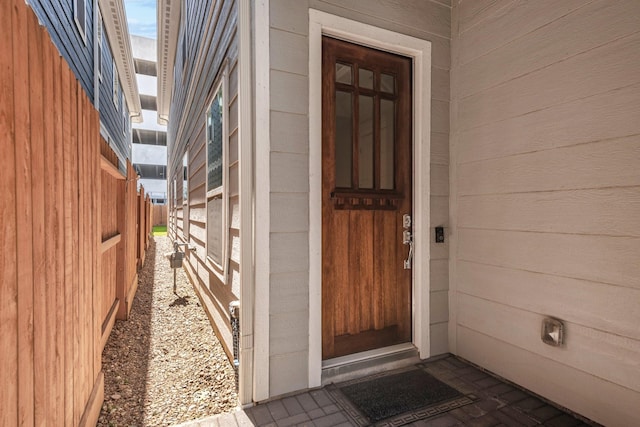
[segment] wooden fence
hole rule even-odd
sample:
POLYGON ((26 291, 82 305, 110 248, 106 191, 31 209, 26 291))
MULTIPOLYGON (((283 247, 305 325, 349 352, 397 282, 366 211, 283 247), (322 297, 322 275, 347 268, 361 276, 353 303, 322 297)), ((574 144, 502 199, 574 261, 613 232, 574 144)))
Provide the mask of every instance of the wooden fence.
POLYGON ((137 264, 138 268, 141 268, 145 260, 146 251, 149 244, 149 240, 152 228, 152 217, 151 200, 149 196, 145 196, 143 187, 137 195, 137 216, 138 220, 137 229, 137 241, 136 245, 137 251, 137 264))
POLYGON ((152 221, 153 226, 163 225, 166 226, 167 224, 167 204, 163 205, 153 205, 152 207, 153 223, 152 221))
POLYGON ((101 310, 102 316, 102 346, 104 346, 116 318, 124 320, 128 318, 137 287, 137 268, 140 264, 138 254, 140 245, 146 250, 150 233, 149 220, 144 216, 139 215, 151 205, 151 200, 142 198, 144 206, 141 210, 139 203, 144 190, 137 192, 137 175, 129 160, 126 166, 126 176, 117 169, 118 160, 115 154, 105 141, 101 138, 102 200, 100 213, 102 219, 101 242, 102 291, 103 289, 101 310))
MULTIPOLYGON (((101 354, 115 315, 125 318, 136 286, 137 246, 148 245, 150 217, 138 220, 139 205, 134 172, 129 164, 126 178, 115 167, 114 156, 100 143, 98 114, 30 8, 21 0, 1 0, 0 5, 0 160, 0 403, 0 425, 95 425, 103 401, 104 385, 101 354)), ((150 203, 142 203, 142 210, 150 210, 150 203)))

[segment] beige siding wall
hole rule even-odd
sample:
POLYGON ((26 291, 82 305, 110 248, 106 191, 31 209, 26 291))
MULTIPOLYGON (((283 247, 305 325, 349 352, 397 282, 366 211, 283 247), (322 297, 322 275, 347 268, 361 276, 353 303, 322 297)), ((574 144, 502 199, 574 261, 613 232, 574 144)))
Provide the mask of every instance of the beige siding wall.
MULTIPOLYGON (((240 232, 239 205, 238 118, 238 67, 237 2, 233 0, 210 3, 189 0, 187 4, 189 29, 186 55, 182 55, 183 44, 179 47, 168 131, 169 145, 168 149, 169 155, 168 170, 170 187, 177 176, 177 203, 175 208, 176 222, 168 228, 170 237, 189 242, 197 250, 188 253, 185 268, 199 296, 215 330, 230 358, 233 350, 228 308, 230 302, 239 299, 240 289, 239 264, 239 236, 240 232), (214 92, 223 74, 227 76, 228 85, 225 109, 223 115, 228 127, 228 139, 224 141, 223 150, 227 153, 228 172, 224 195, 228 203, 227 271, 225 281, 206 256, 207 228, 206 165, 206 112, 214 96, 214 92), (188 200, 184 204, 183 197, 182 161, 184 153, 188 153, 188 200)), ((172 198, 168 209, 173 210, 172 198)))
POLYGON ((640 181, 640 1, 539 0, 535 1, 484 0, 480 1, 454 1, 452 19, 451 192, 452 243, 451 252, 451 347, 456 353, 581 414, 608 425, 640 425, 637 407, 640 397, 640 181), (546 314, 566 321, 566 344, 561 348, 549 347, 540 341, 541 321, 546 314))
MULTIPOLYGON (((431 226, 442 225, 448 229, 449 179, 449 118, 450 10, 449 1, 414 0, 410 1, 386 0, 373 1, 365 0, 270 0, 271 175, 270 291, 270 396, 308 387, 309 285, 309 175, 308 154, 309 150, 308 117, 309 70, 308 9, 312 8, 390 30, 431 41, 433 50, 432 67, 432 104, 431 226)), ((432 355, 448 351, 447 327, 448 317, 448 244, 431 245, 431 329, 432 355)))

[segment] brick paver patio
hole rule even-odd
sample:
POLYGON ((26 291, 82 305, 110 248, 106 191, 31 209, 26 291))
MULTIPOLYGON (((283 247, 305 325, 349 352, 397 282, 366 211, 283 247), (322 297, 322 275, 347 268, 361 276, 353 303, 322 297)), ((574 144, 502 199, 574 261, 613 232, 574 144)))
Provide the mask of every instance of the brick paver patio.
MULTIPOLYGON (((537 426, 541 425, 553 427, 597 426, 598 424, 574 416, 532 394, 505 382, 453 356, 449 356, 425 362, 426 370, 436 377, 447 382, 463 393, 472 394, 478 398, 475 402, 434 417, 414 422, 410 426, 440 427, 463 426, 491 427, 496 426, 537 426)), ((348 415, 325 388, 321 388, 261 404, 244 410, 197 420, 179 427, 222 427, 265 426, 273 427, 306 426, 324 427, 333 426, 351 426, 355 425, 348 415)))

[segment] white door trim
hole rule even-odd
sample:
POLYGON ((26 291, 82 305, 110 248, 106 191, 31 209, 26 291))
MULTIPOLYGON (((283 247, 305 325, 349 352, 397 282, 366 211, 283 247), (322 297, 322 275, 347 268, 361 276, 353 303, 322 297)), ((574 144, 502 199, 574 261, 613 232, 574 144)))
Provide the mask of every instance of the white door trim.
POLYGON ((431 83, 431 42, 312 9, 309 9, 309 215, 310 224, 309 241, 309 387, 321 386, 322 360, 322 329, 321 306, 322 284, 322 233, 321 198, 322 166, 321 156, 322 136, 321 70, 322 56, 322 35, 330 35, 334 37, 413 58, 413 184, 414 222, 413 226, 415 245, 413 268, 413 343, 419 351, 422 359, 430 356, 429 314, 430 228, 430 117, 431 83))

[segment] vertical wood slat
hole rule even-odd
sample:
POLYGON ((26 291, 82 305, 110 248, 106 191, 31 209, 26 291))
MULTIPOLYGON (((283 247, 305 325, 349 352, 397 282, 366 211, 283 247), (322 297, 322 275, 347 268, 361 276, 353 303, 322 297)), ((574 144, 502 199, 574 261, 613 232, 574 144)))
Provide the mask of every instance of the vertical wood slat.
MULTIPOLYGON (((80 375, 76 376, 76 401, 81 402, 86 399, 88 382, 91 375, 91 368, 87 362, 87 317, 85 312, 86 302, 86 290, 88 285, 87 276, 87 250, 86 246, 87 224, 85 216, 86 206, 86 172, 85 167, 86 163, 85 154, 86 128, 83 93, 81 85, 76 83, 77 97, 78 136, 77 141, 78 166, 77 171, 78 195, 78 254, 79 280, 77 313, 79 330, 77 335, 78 339, 76 350, 79 358, 80 375)), ((85 409, 77 406, 78 425, 85 409)))
MULTIPOLYGON (((64 203, 64 284, 64 357, 64 425, 73 425, 73 418, 74 402, 73 397, 74 391, 74 367, 73 358, 74 324, 72 316, 74 282, 73 277, 73 263, 72 259, 73 243, 73 224, 72 203, 64 203)), ((63 66, 61 70, 61 88, 63 119, 62 125, 63 137, 63 160, 64 164, 63 173, 64 192, 63 200, 70 201, 73 199, 71 166, 73 162, 71 141, 72 109, 71 105, 72 101, 71 92, 72 75, 68 67, 63 66)))
MULTIPOLYGON (((72 378, 73 383, 72 406, 72 421, 75 426, 79 423, 79 417, 78 403, 81 395, 79 380, 82 374, 81 358, 78 350, 80 343, 79 291, 81 282, 79 250, 79 207, 77 202, 71 204, 71 248, 68 254, 74 264, 72 268, 71 302, 66 308, 71 310, 72 333, 71 352, 74 372, 72 378)), ((79 128, 77 106, 78 83, 70 73, 70 123, 71 137, 69 141, 71 149, 70 177, 71 187, 71 200, 79 200, 78 186, 78 132, 79 128)))
MULTIPOLYGON (((125 190, 126 206, 126 222, 125 229, 129 237, 126 241, 125 252, 125 258, 127 259, 125 281, 125 299, 129 293, 129 289, 135 285, 133 283, 135 279, 137 267, 136 244, 137 239, 136 234, 137 186, 137 175, 131 163, 127 161, 127 181, 125 190)), ((126 305, 130 304, 130 301, 126 301, 126 305)))
POLYGON ((139 241, 137 228, 138 220, 138 204, 137 181, 137 175, 131 163, 127 161, 126 169, 127 173, 127 178, 124 187, 124 220, 123 229, 126 235, 123 239, 124 277, 121 293, 119 294, 122 302, 118 315, 118 319, 127 319, 131 307, 133 295, 137 288, 137 274, 136 274, 138 263, 137 249, 139 241))
POLYGON ((17 242, 18 270, 17 281, 20 286, 18 296, 18 353, 20 357, 18 361, 18 424, 30 425, 34 424, 33 332, 33 246, 31 187, 31 151, 29 105, 29 78, 28 54, 27 9, 18 4, 20 0, 13 0, 13 38, 14 86, 16 165, 16 191, 17 233, 20 237, 17 242))
POLYGON ((125 175, 125 180, 121 180, 116 183, 116 197, 115 201, 116 207, 118 228, 120 232, 124 237, 116 248, 116 264, 118 267, 116 271, 115 286, 115 298, 120 301, 120 306, 116 317, 123 319, 126 308, 125 301, 126 295, 125 290, 127 287, 126 277, 127 279, 126 252, 127 240, 131 235, 127 234, 126 211, 126 197, 127 183, 125 175))
POLYGON ((2 0, 0 7, 0 42, 3 52, 0 56, 0 91, 6 98, 0 105, 0 149, 3 154, 0 158, 0 169, 4 177, 0 180, 0 232, 2 236, 0 240, 0 346, 1 350, 0 355, 0 392, 0 425, 16 425, 18 420, 18 372, 16 368, 18 364, 18 312, 17 249, 17 240, 16 229, 17 221, 16 198, 16 149, 14 114, 14 72, 13 19, 12 2, 2 0))
MULTIPOLYGON (((101 242, 100 232, 102 219, 100 213, 100 193, 102 189, 99 142, 99 114, 89 103, 90 119, 91 151, 90 157, 91 161, 90 169, 91 173, 90 182, 90 188, 95 187, 91 193, 92 197, 91 212, 92 225, 91 242, 93 273, 92 277, 93 289, 92 293, 94 300, 92 307, 92 311, 94 318, 92 325, 93 344, 92 348, 93 352, 93 363, 94 369, 93 382, 95 385, 102 371, 102 346, 96 346, 96 343, 101 342, 101 324, 95 318, 95 306, 101 302, 94 296, 102 289, 102 269, 100 257, 101 253, 99 249, 101 242)), ((103 400, 104 386, 101 389, 100 403, 94 411, 99 409, 103 400)))
POLYGON ((163 205, 153 205, 152 210, 152 226, 163 225, 168 225, 167 218, 167 204, 163 205))
POLYGON ((29 63, 29 93, 31 156, 31 171, 32 175, 31 188, 33 215, 32 219, 33 255, 33 329, 34 403, 34 420, 37 425, 44 425, 48 408, 46 406, 46 387, 45 380, 47 375, 46 338, 46 311, 47 307, 45 282, 46 278, 45 265, 44 210, 44 130, 42 125, 44 117, 43 106, 43 71, 41 39, 38 22, 33 14, 28 14, 27 24, 29 49, 28 53, 29 63))
POLYGON ((64 211, 65 207, 64 196, 64 154, 62 76, 62 63, 61 58, 51 43, 48 43, 48 49, 52 57, 51 73, 53 77, 53 95, 52 110, 54 118, 54 159, 55 191, 53 197, 53 201, 56 218, 56 241, 54 251, 56 255, 56 299, 55 312, 56 316, 55 323, 55 346, 54 350, 56 360, 53 379, 55 390, 55 425, 63 422, 65 418, 65 360, 64 356, 66 328, 65 321, 65 258, 60 255, 64 253, 64 243, 65 224, 64 211))
MULTIPOLYGON (((59 255, 56 249, 59 231, 57 227, 58 217, 55 194, 56 190, 55 157, 56 152, 55 129, 55 118, 53 110, 55 106, 53 72, 46 72, 43 76, 43 100, 42 104, 44 115, 42 123, 44 131, 44 167, 45 187, 44 191, 45 205, 42 213, 47 212, 44 235, 45 253, 46 278, 44 294, 46 313, 43 323, 46 329, 44 348, 45 369, 44 388, 38 392, 44 393, 44 424, 51 425, 57 423, 56 402, 58 398, 58 390, 56 386, 57 369, 59 357, 56 353, 56 314, 58 310, 57 290, 58 286, 57 281, 58 277, 57 272, 59 255)), ((53 70, 53 60, 54 54, 50 46, 47 42, 46 33, 40 32, 40 42, 42 49, 42 64, 43 70, 53 70)))

